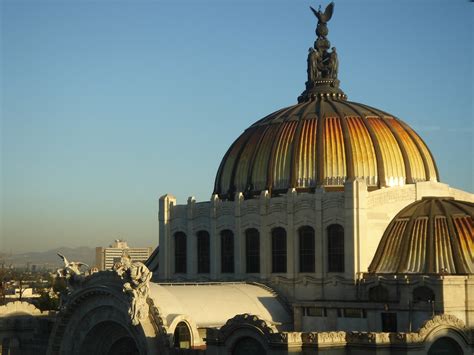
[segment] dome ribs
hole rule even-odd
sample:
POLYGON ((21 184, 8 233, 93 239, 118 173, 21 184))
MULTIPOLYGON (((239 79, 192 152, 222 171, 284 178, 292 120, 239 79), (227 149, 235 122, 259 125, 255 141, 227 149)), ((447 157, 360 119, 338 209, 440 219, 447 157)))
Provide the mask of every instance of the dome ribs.
POLYGON ((407 152, 408 147, 401 135, 403 134, 397 130, 388 120, 388 118, 380 116, 380 118, 385 124, 389 129, 397 142, 401 153, 403 158, 404 165, 406 177, 406 183, 415 183, 416 181, 412 173, 413 168, 410 157, 407 152))
POLYGON ((380 143, 376 134, 373 128, 369 123, 367 119, 367 116, 362 113, 359 109, 345 101, 338 101, 339 103, 344 105, 350 108, 361 118, 362 122, 367 130, 374 147, 376 161, 377 175, 377 183, 379 188, 386 186, 385 181, 386 181, 385 168, 385 162, 384 162, 380 146, 380 143))
MULTIPOLYGON (((343 185, 346 177, 346 170, 344 144, 340 120, 335 113, 330 110, 324 110, 323 137, 323 149, 322 153, 323 161, 323 181, 324 185, 333 186, 339 186, 343 185)), ((324 104, 330 107, 329 100, 323 100, 324 104)))
POLYGON ((268 181, 268 173, 271 157, 272 148, 275 143, 277 134, 280 127, 279 125, 268 125, 258 150, 256 151, 255 160, 252 169, 252 180, 254 187, 254 191, 259 191, 271 188, 268 181))
MULTIPOLYGON (((228 199, 233 200, 236 190, 235 181, 235 177, 238 164, 239 164, 241 155, 246 146, 247 142, 251 139, 252 136, 251 131, 245 131, 243 135, 236 141, 236 145, 233 147, 238 151, 234 154, 236 159, 230 161, 230 175, 229 179, 228 188, 227 192, 228 199)), ((226 173, 226 167, 224 167, 224 173, 226 173)), ((226 160, 229 162, 230 159, 226 160)), ((223 173, 223 177, 225 176, 223 173)))
POLYGON ((233 151, 234 147, 244 135, 247 131, 246 129, 229 148, 225 154, 222 160, 217 173, 215 183, 214 194, 219 194, 219 195, 223 194, 222 187, 222 183, 223 171, 225 167, 230 154, 233 151))
POLYGON ((409 126, 392 115, 366 105, 347 101, 333 95, 325 94, 275 112, 258 121, 251 126, 231 145, 219 167, 214 186, 214 192, 219 194, 221 198, 232 199, 235 192, 243 192, 246 198, 258 195, 261 191, 266 189, 275 194, 284 193, 292 188, 306 192, 313 192, 316 187, 326 187, 332 190, 344 189, 344 184, 348 179, 363 178, 370 189, 397 186, 429 180, 438 180, 437 168, 430 152, 422 140, 409 126))
POLYGON ((250 166, 256 150, 263 134, 267 127, 263 126, 259 126, 253 129, 255 130, 250 136, 250 137, 244 146, 240 154, 236 167, 235 173, 233 173, 234 180, 233 184, 235 187, 237 192, 241 192, 248 193, 249 174, 250 166))
POLYGON ((356 177, 354 171, 355 169, 354 164, 353 151, 349 131, 348 125, 346 121, 344 113, 342 113, 332 101, 333 100, 328 100, 328 103, 336 113, 338 117, 338 121, 340 122, 342 130, 343 142, 344 155, 345 159, 344 158, 346 176, 343 177, 344 180, 350 179, 354 179, 356 177))
POLYGON ((254 168, 257 156, 261 146, 263 140, 266 135, 269 128, 267 125, 263 130, 262 134, 259 135, 257 143, 249 162, 247 176, 247 186, 246 191, 248 195, 251 195, 255 193, 255 188, 254 184, 256 182, 252 179, 253 175, 254 168))
POLYGON ((321 104, 324 98, 320 98, 322 99, 316 100, 316 114, 318 122, 316 129, 316 171, 317 175, 316 180, 316 186, 324 186, 324 151, 323 144, 324 122, 326 118, 321 114, 321 104))
MULTIPOLYGON (((382 111, 377 110, 369 106, 359 103, 355 104, 362 107, 366 110, 370 112, 374 117, 378 118, 379 124, 377 124, 380 130, 380 134, 383 135, 385 142, 381 145, 386 148, 391 158, 391 168, 393 173, 394 164, 398 167, 397 172, 392 175, 398 174, 398 176, 394 176, 397 180, 394 185, 401 185, 399 180, 401 176, 404 180, 408 180, 409 184, 413 182, 411 175, 411 170, 409 164, 408 157, 398 135, 394 133, 392 127, 385 121, 384 116, 392 116, 382 111), (400 164, 400 160, 397 156, 397 152, 393 148, 394 144, 384 144, 391 142, 390 135, 394 138, 397 143, 398 152, 402 155, 402 164, 400 164), (402 173, 400 168, 403 164, 404 171, 402 173), (388 131, 383 128, 382 127, 388 128, 388 131), (388 133, 389 131, 391 135, 388 133)), ((392 186, 390 183, 387 185, 392 186)), ((405 182, 403 180, 403 185, 405 182)))
POLYGON ((426 245, 427 260, 426 260, 424 272, 436 272, 435 263, 436 265, 435 257, 436 253, 435 246, 435 239, 437 234, 437 230, 435 228, 435 214, 436 200, 432 199, 429 202, 429 209, 428 228, 427 233, 428 239, 426 245))
POLYGON ((305 159, 304 154, 301 154, 300 145, 301 139, 306 143, 307 135, 305 128, 304 130, 306 120, 304 119, 311 106, 312 102, 310 101, 301 105, 301 109, 298 114, 298 123, 296 129, 292 138, 293 144, 291 151, 290 166, 290 177, 289 188, 295 188, 299 187, 298 180, 299 172, 298 174, 298 169, 301 164, 301 161, 305 159))
POLYGON ((396 215, 385 231, 369 268, 369 272, 382 274, 387 273, 446 274, 455 274, 462 275, 474 273, 474 223, 472 217, 474 207, 473 203, 446 198, 426 197, 409 205, 396 215))
POLYGON ((425 168, 426 176, 426 180, 430 181, 434 179, 435 181, 439 181, 439 174, 438 169, 433 156, 431 152, 426 144, 420 136, 412 129, 407 124, 400 120, 398 120, 408 133, 413 140, 419 151, 423 153, 421 155, 425 168), (428 161, 428 157, 431 159, 428 161), (431 176, 434 174, 436 176, 431 176))

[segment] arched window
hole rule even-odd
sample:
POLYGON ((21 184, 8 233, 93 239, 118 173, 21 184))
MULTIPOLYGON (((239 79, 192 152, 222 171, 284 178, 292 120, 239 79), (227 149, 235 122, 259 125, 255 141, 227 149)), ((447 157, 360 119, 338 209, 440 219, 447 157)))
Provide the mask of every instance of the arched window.
POLYGON ((174 234, 175 244, 175 273, 186 273, 186 263, 187 255, 186 238, 186 234, 182 232, 178 232, 174 234))
POLYGON ((383 302, 388 301, 389 295, 387 288, 381 285, 377 285, 369 289, 369 299, 370 301, 379 302, 383 302))
POLYGON ((442 337, 438 339, 431 345, 427 355, 449 354, 463 354, 463 351, 461 347, 456 341, 449 337, 442 337))
POLYGON ((300 272, 315 272, 315 236, 314 229, 309 226, 304 226, 299 229, 299 258, 300 272))
POLYGON ((210 273, 210 239, 208 231, 199 231, 197 234, 197 249, 198 273, 210 273))
POLYGON ((435 300, 435 295, 433 291, 433 290, 428 287, 424 286, 416 287, 413 291, 413 302, 434 302, 435 300))
POLYGON ((253 338, 249 337, 244 337, 237 340, 232 351, 232 355, 257 355, 266 354, 264 347, 260 343, 260 342, 253 338))
POLYGON ((279 227, 272 230, 272 273, 286 273, 287 269, 287 256, 286 233, 286 229, 279 227))
POLYGON ((189 349, 191 346, 191 336, 190 331, 186 323, 185 322, 181 322, 177 324, 174 334, 174 347, 176 348, 185 349, 189 349))
POLYGON ((234 239, 233 232, 229 230, 223 230, 221 233, 221 273, 234 273, 234 239))
POLYGON ((256 228, 252 228, 245 231, 245 239, 246 245, 245 243, 246 253, 246 273, 260 273, 260 247, 259 232, 256 228))
POLYGON ((344 230, 342 226, 338 224, 334 224, 327 227, 328 245, 328 272, 344 272, 344 230))

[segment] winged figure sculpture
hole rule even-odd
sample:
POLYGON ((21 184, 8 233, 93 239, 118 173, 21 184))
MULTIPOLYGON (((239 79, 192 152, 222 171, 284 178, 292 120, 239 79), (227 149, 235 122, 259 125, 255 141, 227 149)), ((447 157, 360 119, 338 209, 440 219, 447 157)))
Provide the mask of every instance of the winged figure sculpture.
POLYGON ((90 267, 86 264, 81 262, 69 262, 65 256, 59 253, 56 254, 63 260, 64 264, 64 268, 62 269, 63 273, 65 273, 79 275, 81 274, 80 268, 83 266, 90 267))
POLYGON ((317 12, 313 7, 310 6, 311 9, 314 14, 318 19, 320 24, 326 24, 331 18, 333 13, 334 7, 334 2, 331 2, 326 8, 324 12, 324 14, 321 10, 321 6, 317 12))

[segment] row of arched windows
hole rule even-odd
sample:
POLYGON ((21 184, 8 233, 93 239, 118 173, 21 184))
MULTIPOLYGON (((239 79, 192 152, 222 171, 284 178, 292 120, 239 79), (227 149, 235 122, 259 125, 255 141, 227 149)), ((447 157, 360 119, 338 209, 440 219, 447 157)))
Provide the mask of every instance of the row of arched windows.
MULTIPOLYGON (((334 224, 327 227, 327 240, 328 272, 344 272, 344 231, 342 225, 334 224)), ((299 240, 299 272, 315 272, 315 233, 313 228, 309 226, 303 226, 298 230, 299 240)), ((272 273, 287 273, 287 234, 285 229, 280 226, 271 230, 271 265, 272 273)), ((245 231, 245 259, 246 273, 260 273, 260 232, 253 227, 245 231)), ((221 248, 220 252, 221 262, 221 273, 234 273, 234 233, 230 230, 223 230, 220 234, 221 248)), ((198 231, 197 236, 197 273, 210 273, 210 234, 206 231, 198 231)), ((175 250, 175 273, 186 273, 187 248, 186 243, 186 233, 178 232, 174 234, 175 250)))

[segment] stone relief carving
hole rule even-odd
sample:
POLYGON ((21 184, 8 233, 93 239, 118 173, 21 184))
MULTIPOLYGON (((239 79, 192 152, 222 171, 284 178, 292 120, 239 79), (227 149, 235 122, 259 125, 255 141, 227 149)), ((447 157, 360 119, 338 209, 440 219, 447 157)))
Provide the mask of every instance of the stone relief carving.
POLYGON ((452 326, 461 330, 464 330, 465 326, 464 322, 453 315, 444 314, 434 316, 432 319, 426 321, 419 330, 418 333, 420 337, 425 338, 432 329, 436 327, 441 325, 445 325, 452 326))
POLYGON ((127 254, 124 254, 119 262, 114 265, 113 269, 120 277, 126 281, 123 286, 123 292, 127 294, 130 298, 130 304, 129 313, 133 325, 137 325, 148 316, 149 308, 147 301, 149 290, 149 282, 152 276, 152 272, 141 262, 132 262, 130 258, 127 254))
POLYGON ((302 339, 303 343, 314 344, 332 344, 334 345, 344 343, 346 342, 346 332, 342 331, 333 331, 329 332, 310 332, 302 334, 302 339))
POLYGON ((283 333, 278 333, 276 328, 272 325, 266 321, 261 319, 257 316, 245 313, 237 315, 227 321, 225 325, 220 328, 217 335, 219 341, 223 342, 228 336, 234 332, 236 328, 249 326, 258 328, 269 340, 273 334, 278 335, 283 333))

